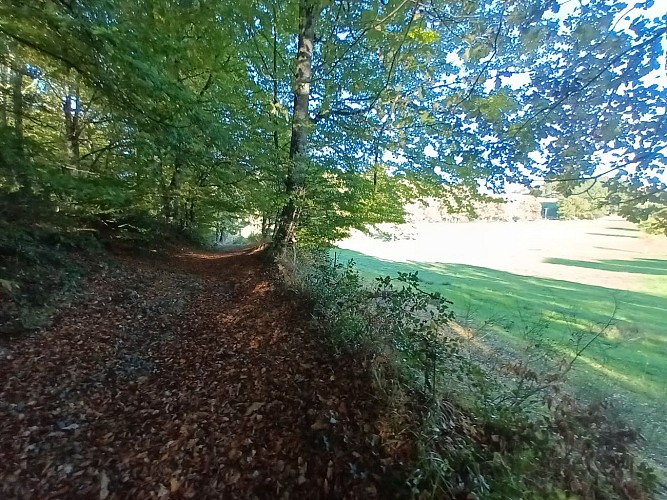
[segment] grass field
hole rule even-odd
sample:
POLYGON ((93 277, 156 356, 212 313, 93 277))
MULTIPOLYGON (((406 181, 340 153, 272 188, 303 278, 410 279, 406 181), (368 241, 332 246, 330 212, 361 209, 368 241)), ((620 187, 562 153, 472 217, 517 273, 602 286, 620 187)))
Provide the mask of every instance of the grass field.
POLYGON ((358 233, 339 244, 338 259, 354 258, 362 275, 368 278, 416 269, 428 288, 439 291, 452 301, 459 321, 493 326, 485 336, 490 346, 504 345, 519 349, 530 338, 526 332, 538 332, 562 351, 574 350, 572 339, 578 331, 597 332, 611 322, 600 337, 581 356, 572 375, 572 384, 581 394, 592 397, 608 396, 620 413, 642 429, 649 445, 649 453, 659 463, 667 465, 667 284, 667 238, 643 235, 635 226, 624 221, 610 218, 596 221, 547 221, 508 223, 425 224, 417 228, 415 240, 383 242, 358 233))

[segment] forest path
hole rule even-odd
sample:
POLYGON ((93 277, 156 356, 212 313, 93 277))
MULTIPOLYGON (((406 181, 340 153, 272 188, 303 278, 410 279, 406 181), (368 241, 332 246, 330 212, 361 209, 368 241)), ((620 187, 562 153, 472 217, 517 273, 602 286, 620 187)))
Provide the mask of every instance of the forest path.
POLYGON ((367 498, 392 496, 392 463, 382 446, 377 400, 373 398, 369 376, 362 362, 346 356, 336 357, 308 324, 307 314, 283 291, 269 280, 259 254, 247 251, 234 253, 189 253, 162 259, 120 258, 89 276, 83 298, 63 310, 50 330, 0 345, 0 498, 367 498))

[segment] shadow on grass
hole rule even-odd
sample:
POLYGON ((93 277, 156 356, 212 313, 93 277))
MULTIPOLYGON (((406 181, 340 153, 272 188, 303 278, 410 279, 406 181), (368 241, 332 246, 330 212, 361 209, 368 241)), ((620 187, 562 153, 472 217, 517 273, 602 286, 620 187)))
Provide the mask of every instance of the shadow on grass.
MULTIPOLYGON (((565 349, 571 349, 573 331, 597 331, 613 318, 612 325, 587 353, 587 357, 591 362, 586 370, 595 375, 599 386, 609 384, 621 387, 649 400, 656 400, 667 391, 667 386, 662 375, 667 369, 667 315, 664 297, 639 292, 619 290, 559 280, 519 275, 492 269, 460 264, 397 262, 383 260, 348 250, 337 250, 340 262, 353 258, 363 277, 368 279, 405 272, 418 271, 426 289, 439 292, 454 302, 453 310, 459 314, 468 309, 474 310, 474 319, 480 321, 502 317, 505 330, 499 329, 496 333, 500 338, 519 346, 527 340, 523 333, 541 322, 549 325, 542 333, 544 337, 565 349)), ((651 265, 658 271, 667 273, 667 262, 644 259, 643 266, 651 265)))
POLYGON ((617 248, 609 247, 595 246, 594 248, 596 249, 612 251, 616 252, 633 253, 640 253, 634 250, 626 250, 617 248))
POLYGON ((601 270, 615 272, 623 272, 639 274, 667 276, 667 260, 655 259, 634 259, 628 260, 614 259, 594 261, 586 261, 557 258, 548 258, 543 262, 554 264, 577 267, 601 270))
POLYGON ((600 236, 604 236, 618 238, 638 238, 638 236, 632 235, 620 234, 602 233, 593 232, 589 233, 586 233, 590 235, 600 236))
POLYGON ((620 227, 607 227, 604 229, 621 231, 634 232, 639 232, 639 229, 634 228, 620 227))

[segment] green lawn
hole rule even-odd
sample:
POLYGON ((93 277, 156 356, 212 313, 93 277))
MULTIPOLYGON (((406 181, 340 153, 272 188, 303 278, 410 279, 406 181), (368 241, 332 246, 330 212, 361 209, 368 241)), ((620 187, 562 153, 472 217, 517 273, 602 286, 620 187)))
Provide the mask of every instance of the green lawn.
POLYGON ((640 274, 645 291, 626 291, 559 280, 521 275, 472 265, 386 261, 349 250, 336 250, 339 261, 354 259, 361 274, 366 278, 417 270, 426 287, 440 292, 455 303, 453 307, 459 318, 481 322, 494 319, 493 342, 500 341, 514 347, 520 347, 526 340, 525 331, 538 324, 549 325, 542 333, 562 350, 572 350, 572 332, 578 329, 597 331, 613 317, 613 324, 581 357, 572 378, 573 386, 587 396, 614 395, 620 411, 642 428, 659 462, 666 463, 667 439, 667 336, 667 260, 653 259, 639 259, 590 261, 553 259, 549 262, 572 267, 573 281, 579 268, 587 268, 640 274))

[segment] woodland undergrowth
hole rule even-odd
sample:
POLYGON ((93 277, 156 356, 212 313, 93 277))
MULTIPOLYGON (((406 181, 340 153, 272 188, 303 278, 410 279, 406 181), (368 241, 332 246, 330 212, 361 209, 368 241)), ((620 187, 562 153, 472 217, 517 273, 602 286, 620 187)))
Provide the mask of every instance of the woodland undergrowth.
POLYGON ((19 335, 46 327, 63 307, 79 294, 82 279, 90 270, 109 260, 105 252, 141 254, 149 255, 169 248, 183 246, 203 246, 203 238, 194 231, 180 230, 153 217, 145 212, 95 213, 89 206, 83 214, 69 208, 61 210, 59 205, 46 197, 23 190, 3 195, 0 199, 0 336, 19 335))

